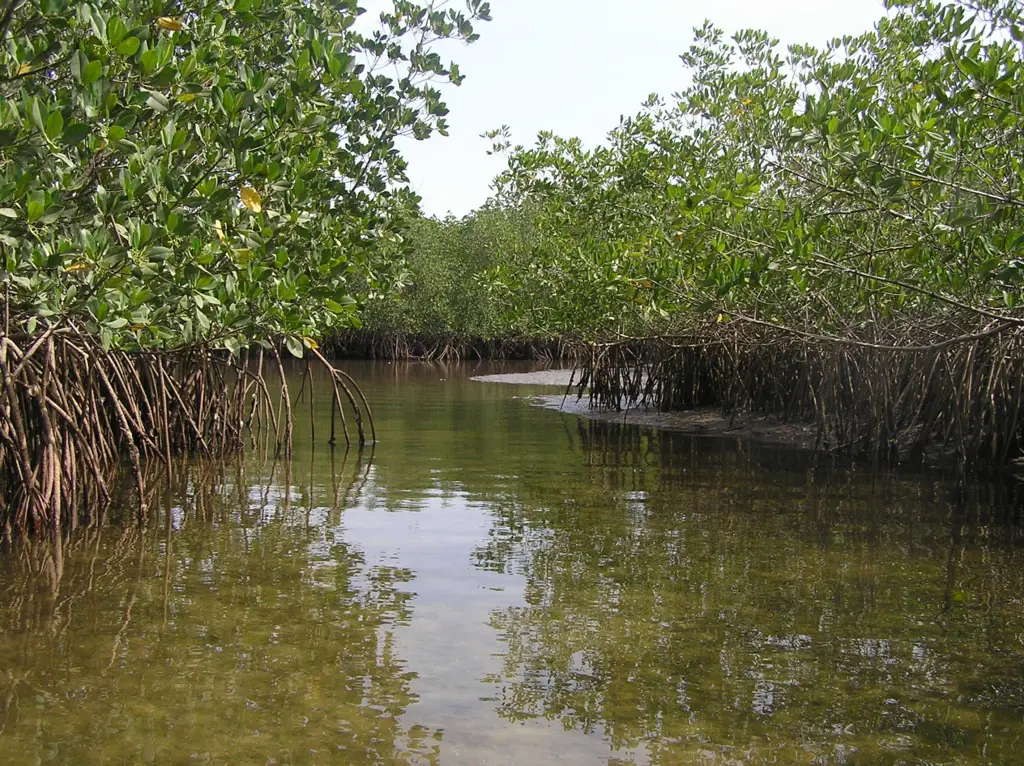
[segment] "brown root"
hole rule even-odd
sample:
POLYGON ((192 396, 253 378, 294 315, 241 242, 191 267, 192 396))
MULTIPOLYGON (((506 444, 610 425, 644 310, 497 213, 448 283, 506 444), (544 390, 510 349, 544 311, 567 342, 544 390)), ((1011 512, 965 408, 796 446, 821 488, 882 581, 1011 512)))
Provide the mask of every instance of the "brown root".
MULTIPOLYGON (((254 367, 247 352, 234 359, 219 351, 196 347, 182 351, 132 353, 106 350, 91 336, 66 330, 45 332, 37 336, 0 336, 0 519, 8 536, 25 532, 61 532, 100 518, 113 497, 115 484, 125 461, 133 479, 139 519, 144 521, 149 509, 144 477, 154 464, 170 468, 176 456, 219 456, 241 451, 249 434, 255 444, 262 433, 266 455, 272 442, 287 457, 291 455, 292 409, 280 353, 271 351, 281 378, 281 395, 276 401, 264 378, 264 354, 261 349, 254 367)), ((370 414, 361 392, 349 377, 334 369, 333 378, 356 413, 360 438, 363 443, 363 413, 370 414)))
POLYGON ((651 407, 664 411, 714 407, 730 415, 738 413, 817 425, 819 445, 829 451, 899 461, 910 459, 954 463, 965 469, 1003 466, 1024 454, 1024 330, 991 324, 981 328, 928 326, 895 328, 883 333, 874 327, 874 342, 844 342, 740 322, 700 327, 687 336, 623 339, 581 346, 577 392, 599 408, 651 407), (965 338, 954 345, 938 339, 956 336, 965 338))

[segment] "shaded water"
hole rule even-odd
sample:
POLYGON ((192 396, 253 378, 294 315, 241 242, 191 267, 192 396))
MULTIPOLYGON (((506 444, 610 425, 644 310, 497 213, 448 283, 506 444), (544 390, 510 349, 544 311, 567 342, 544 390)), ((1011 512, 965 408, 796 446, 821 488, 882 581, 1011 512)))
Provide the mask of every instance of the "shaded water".
POLYGON ((293 463, 271 469, 251 456, 238 464, 180 466, 142 531, 130 525, 78 531, 60 552, 37 544, 4 551, 0 579, 0 760, 16 763, 426 763, 430 764, 943 763, 1024 763, 1024 537, 1012 488, 983 486, 960 492, 940 476, 877 474, 862 468, 824 470, 800 453, 585 421, 529 406, 530 389, 472 382, 467 377, 500 368, 349 364, 375 406, 379 440, 372 454, 332 455, 326 446, 327 387, 315 391, 317 449, 301 418, 293 463))

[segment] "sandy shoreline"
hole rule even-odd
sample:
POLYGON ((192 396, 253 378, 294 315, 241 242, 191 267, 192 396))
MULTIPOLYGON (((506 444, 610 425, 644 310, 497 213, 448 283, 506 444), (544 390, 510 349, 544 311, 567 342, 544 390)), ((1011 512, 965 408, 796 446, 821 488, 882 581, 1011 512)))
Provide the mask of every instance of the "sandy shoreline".
POLYGON ((525 373, 514 373, 496 374, 472 377, 471 380, 479 382, 521 385, 548 386, 567 388, 575 370, 569 369, 554 369, 525 373))
POLYGON ((585 399, 577 400, 575 389, 565 396, 564 391, 569 385, 573 375, 573 369, 560 369, 525 373, 500 374, 474 377, 474 381, 489 383, 555 387, 563 388, 563 394, 538 394, 532 398, 536 406, 568 413, 589 419, 651 427, 692 434, 733 437, 761 443, 813 449, 817 430, 813 424, 783 423, 773 418, 755 417, 740 414, 733 418, 723 415, 720 410, 712 408, 685 411, 667 412, 641 408, 622 411, 591 409, 585 399))

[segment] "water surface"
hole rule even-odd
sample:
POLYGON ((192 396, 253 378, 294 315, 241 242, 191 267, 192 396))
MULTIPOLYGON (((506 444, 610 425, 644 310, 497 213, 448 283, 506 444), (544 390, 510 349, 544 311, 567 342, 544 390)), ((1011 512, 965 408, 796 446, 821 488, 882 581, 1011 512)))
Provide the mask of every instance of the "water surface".
POLYGON ((529 406, 534 389, 469 381, 470 376, 520 368, 483 365, 454 366, 349 364, 375 408, 379 444, 360 455, 327 449, 327 389, 318 379, 310 428, 308 397, 298 404, 295 457, 289 465, 246 460, 177 466, 142 530, 130 524, 78 530, 59 552, 40 544, 7 548, 0 563, 0 759, 13 763, 667 764, 716 763, 1016 763, 1024 759, 1024 539, 1013 485, 956 486, 942 476, 816 465, 805 453, 585 420, 529 406))

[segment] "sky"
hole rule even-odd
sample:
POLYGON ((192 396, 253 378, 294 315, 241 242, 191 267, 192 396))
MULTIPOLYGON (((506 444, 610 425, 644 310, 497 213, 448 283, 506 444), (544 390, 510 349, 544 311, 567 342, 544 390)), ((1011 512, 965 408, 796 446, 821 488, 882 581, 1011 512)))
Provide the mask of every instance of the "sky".
POLYGON ((461 88, 445 87, 450 136, 434 136, 427 141, 403 140, 399 146, 410 163, 409 176, 427 214, 463 216, 487 201, 492 180, 503 168, 503 159, 485 154, 491 143, 480 135, 506 124, 512 129, 513 143, 531 144, 541 129, 580 138, 588 145, 596 145, 623 115, 635 114, 650 93, 668 96, 686 86, 680 55, 692 43, 692 29, 708 19, 729 33, 746 28, 764 29, 783 43, 823 44, 833 37, 867 31, 884 14, 883 0, 711 0, 703 3, 686 0, 491 0, 492 21, 476 26, 482 38, 472 45, 449 43, 438 49, 444 59, 457 61, 466 79, 461 88))

